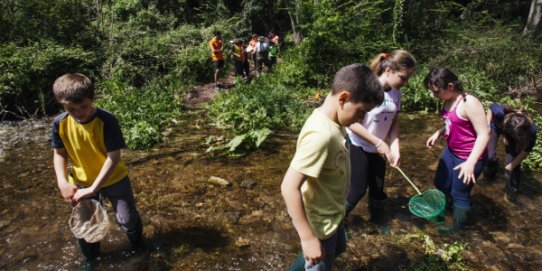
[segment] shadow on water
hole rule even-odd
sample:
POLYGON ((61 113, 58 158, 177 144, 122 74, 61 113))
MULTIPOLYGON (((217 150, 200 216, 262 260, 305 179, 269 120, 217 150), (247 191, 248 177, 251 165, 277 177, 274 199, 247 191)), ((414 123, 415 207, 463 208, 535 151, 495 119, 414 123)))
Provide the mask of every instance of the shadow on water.
POLYGON ((158 233, 152 238, 155 247, 159 247, 160 250, 164 250, 168 256, 173 256, 180 257, 187 256, 195 250, 201 249, 203 252, 208 253, 227 246, 230 242, 227 237, 224 236, 222 232, 214 228, 200 227, 186 227, 188 228, 175 229, 165 233, 158 233))
POLYGON ((404 247, 391 244, 384 246, 378 256, 372 258, 363 265, 355 265, 347 263, 344 258, 339 258, 337 265, 337 270, 360 271, 376 271, 380 270, 393 271, 428 270, 433 271, 435 270, 444 271, 450 270, 447 265, 446 261, 437 255, 433 255, 413 256, 411 252, 404 247))
POLYGON ((472 217, 475 222, 474 226, 481 229, 480 232, 485 233, 496 231, 506 231, 508 228, 508 219, 507 214, 503 206, 495 201, 494 199, 479 193, 472 195, 471 199, 473 206, 472 217))

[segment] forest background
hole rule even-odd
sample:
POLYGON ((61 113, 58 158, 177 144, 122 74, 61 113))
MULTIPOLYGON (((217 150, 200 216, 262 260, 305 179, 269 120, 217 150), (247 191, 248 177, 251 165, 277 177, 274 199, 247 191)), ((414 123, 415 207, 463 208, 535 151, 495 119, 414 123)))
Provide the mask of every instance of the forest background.
MULTIPOLYGON (((0 120, 11 120, 51 116, 62 110, 52 97, 51 86, 55 78, 65 73, 81 72, 91 77, 97 86, 99 106, 113 112, 119 119, 129 147, 139 149, 161 143, 164 133, 184 117, 183 97, 192 86, 212 82, 212 68, 208 42, 216 30, 222 31, 226 46, 234 38, 248 37, 253 33, 265 34, 274 29, 283 39, 279 63, 273 71, 246 83, 240 83, 233 90, 223 92, 207 105, 207 120, 223 131, 224 137, 209 136, 210 154, 240 155, 262 146, 270 135, 283 131, 298 131, 306 118, 319 101, 317 97, 325 97, 331 77, 340 67, 355 62, 367 63, 377 54, 399 48, 410 50, 419 62, 417 72, 404 89, 402 111, 434 112, 441 106, 421 82, 431 67, 443 65, 459 74, 467 92, 474 94, 487 106, 491 101, 526 107, 541 126, 542 120, 536 110, 541 108, 542 92, 542 53, 541 38, 542 0, 477 0, 473 1, 433 0, 376 0, 372 1, 286 0, 57 0, 0 0, 0 120)), ((542 146, 538 144, 524 165, 529 169, 542 170, 542 146)), ((538 142, 542 142, 542 133, 538 133, 538 142)))

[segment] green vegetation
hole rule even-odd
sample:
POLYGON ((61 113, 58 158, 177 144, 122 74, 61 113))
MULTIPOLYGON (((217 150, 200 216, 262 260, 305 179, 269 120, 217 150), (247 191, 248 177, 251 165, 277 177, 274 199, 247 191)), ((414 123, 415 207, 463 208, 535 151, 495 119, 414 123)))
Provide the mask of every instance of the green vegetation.
MULTIPOLYGON (((407 49, 415 55, 419 64, 416 74, 404 90, 402 105, 404 111, 434 112, 441 106, 421 84, 430 67, 440 65, 449 67, 461 76, 466 90, 484 101, 508 102, 507 97, 517 98, 533 112, 536 102, 525 98, 535 92, 542 70, 542 48, 539 31, 523 34, 530 8, 530 0, 514 1, 495 0, 487 1, 422 0, 332 1, 191 1, 177 0, 169 1, 145 0, 97 1, 89 0, 67 1, 10 0, 0 2, 0 40, 0 114, 3 120, 56 114, 60 109, 51 95, 50 87, 55 78, 67 72, 83 72, 96 82, 100 106, 118 115, 130 148, 146 148, 161 141, 163 131, 177 118, 182 117, 182 96, 193 85, 211 82, 212 71, 208 45, 213 30, 221 30, 226 42, 235 37, 246 37, 254 32, 263 34, 272 29, 278 30, 284 41, 279 62, 273 71, 220 95, 208 105, 209 120, 224 132, 224 136, 209 149, 218 153, 241 154, 261 146, 272 133, 279 131, 298 131, 308 115, 328 92, 328 84, 337 69, 352 62, 366 63, 377 54, 399 48, 407 49)), ((542 169, 542 151, 539 143, 524 165, 532 169, 542 169)), ((538 123, 542 123, 537 114, 533 114, 538 123)))
POLYGON ((421 233, 416 233, 412 234, 408 234, 400 238, 399 243, 407 244, 411 246, 415 244, 422 250, 425 256, 421 259, 400 270, 409 270, 413 271, 418 270, 469 270, 463 261, 462 254, 463 251, 468 250, 470 244, 456 241, 451 244, 443 243, 445 244, 436 244, 429 235, 421 233))

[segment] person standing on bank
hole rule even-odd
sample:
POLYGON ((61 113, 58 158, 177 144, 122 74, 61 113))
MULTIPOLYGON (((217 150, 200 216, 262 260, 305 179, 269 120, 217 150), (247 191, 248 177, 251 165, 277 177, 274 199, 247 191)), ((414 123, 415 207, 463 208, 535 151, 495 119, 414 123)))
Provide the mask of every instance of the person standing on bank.
POLYGON ((222 37, 220 31, 215 31, 214 33, 214 37, 210 40, 209 45, 211 50, 211 54, 213 62, 214 70, 214 77, 215 89, 219 89, 222 85, 219 81, 220 72, 221 70, 224 66, 223 43, 222 37))
POLYGON ((400 162, 399 129, 398 113, 400 108, 401 94, 401 88, 407 84, 409 79, 415 72, 416 60, 410 53, 404 50, 394 50, 389 53, 381 53, 373 59, 370 67, 377 76, 385 91, 384 102, 366 114, 364 118, 349 126, 347 130, 350 146, 350 157, 352 162, 350 183, 345 212, 347 216, 355 207, 369 189, 369 199, 368 203, 372 222, 380 223, 384 212, 387 195, 384 191, 384 178, 386 170, 386 162, 393 166, 398 166, 400 162))

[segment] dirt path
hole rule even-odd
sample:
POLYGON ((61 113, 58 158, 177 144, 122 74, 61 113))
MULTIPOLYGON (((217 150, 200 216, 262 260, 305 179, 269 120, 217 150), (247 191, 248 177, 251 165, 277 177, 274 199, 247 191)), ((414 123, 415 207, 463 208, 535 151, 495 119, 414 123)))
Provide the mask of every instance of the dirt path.
POLYGON ((232 74, 228 74, 220 80, 222 83, 223 87, 219 89, 215 89, 215 84, 211 82, 207 84, 195 86, 189 89, 185 95, 184 102, 188 107, 207 102, 211 100, 216 95, 220 92, 225 91, 234 87, 235 86, 234 82, 235 78, 232 74))

